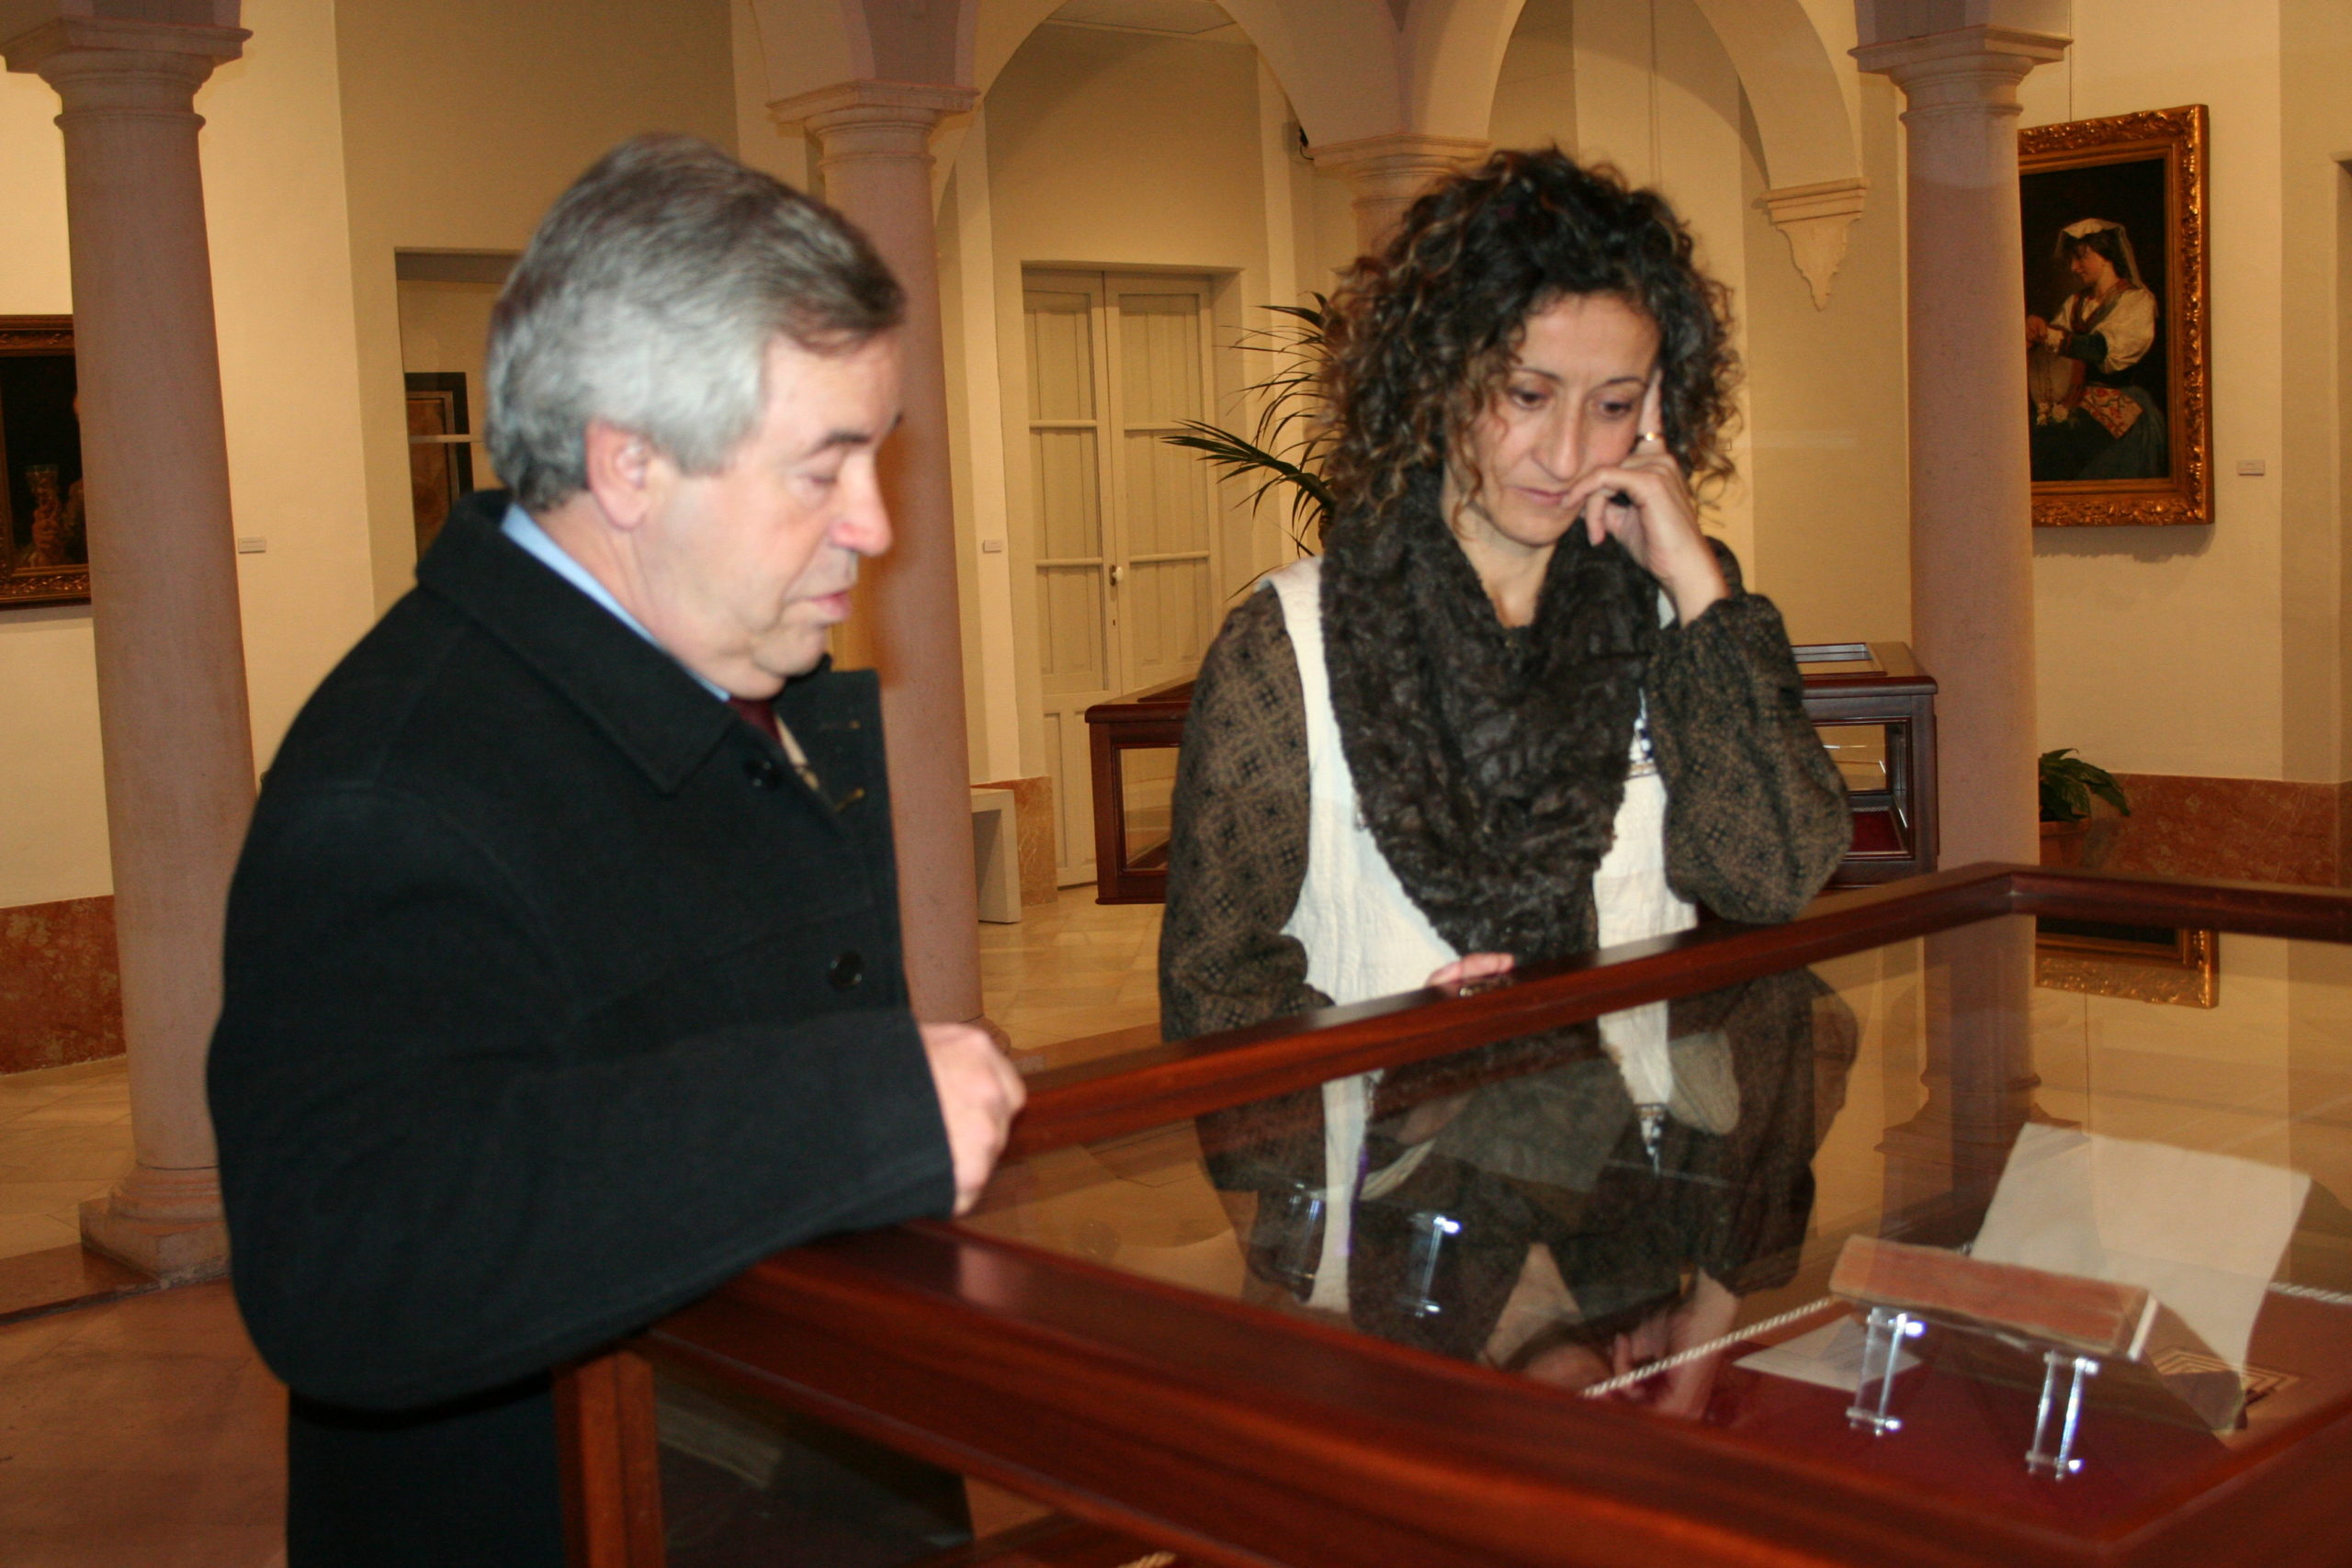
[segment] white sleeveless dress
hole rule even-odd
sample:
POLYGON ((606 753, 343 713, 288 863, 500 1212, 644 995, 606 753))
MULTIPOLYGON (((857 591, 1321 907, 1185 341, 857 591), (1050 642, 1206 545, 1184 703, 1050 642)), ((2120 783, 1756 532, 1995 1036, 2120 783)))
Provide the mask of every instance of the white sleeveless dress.
MULTIPOLYGON (((1320 558, 1306 558, 1270 576, 1298 663, 1306 716, 1310 795, 1307 863, 1302 890, 1283 931, 1302 942, 1310 985, 1340 1005, 1422 987, 1433 971, 1460 956, 1408 896, 1363 819, 1331 701, 1320 621, 1320 558)), ((1645 723, 1637 723, 1625 795, 1614 820, 1612 845, 1594 875, 1599 944, 1607 947, 1690 928, 1696 920, 1695 908, 1674 894, 1667 882, 1664 850, 1666 791, 1649 750, 1645 723)), ((1378 1198, 1402 1182, 1435 1145, 1425 1141, 1377 1173, 1360 1170, 1370 1101, 1380 1075, 1376 1072, 1337 1079, 1322 1089, 1325 1128, 1325 1230, 1308 1306, 1343 1312, 1353 1206, 1359 1198, 1378 1198)), ((1600 1019, 1603 1046, 1623 1072, 1629 1093, 1652 1130, 1675 1094, 1666 1003, 1655 1003, 1600 1019)))

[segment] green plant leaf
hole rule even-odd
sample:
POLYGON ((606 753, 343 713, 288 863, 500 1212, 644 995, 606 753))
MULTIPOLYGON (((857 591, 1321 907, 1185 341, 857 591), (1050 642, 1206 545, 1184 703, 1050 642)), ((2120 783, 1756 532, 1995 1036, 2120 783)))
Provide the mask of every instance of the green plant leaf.
POLYGON ((1282 364, 1272 374, 1243 389, 1260 401, 1250 436, 1204 421, 1181 421, 1184 434, 1161 437, 1168 442, 1201 453, 1228 479, 1261 478, 1246 501, 1254 512, 1277 491, 1287 492, 1287 530, 1300 548, 1310 553, 1333 517, 1335 498, 1317 472, 1333 441, 1320 395, 1327 349, 1328 297, 1311 294, 1312 304, 1270 306, 1270 313, 1283 319, 1274 326, 1240 333, 1233 347, 1276 356, 1282 364))
POLYGON ((2113 807, 2121 816, 2132 814, 2127 797, 2111 774, 2075 755, 2075 747, 2044 751, 2038 759, 2040 815, 2044 821, 2074 822, 2091 816, 2094 797, 2113 807))

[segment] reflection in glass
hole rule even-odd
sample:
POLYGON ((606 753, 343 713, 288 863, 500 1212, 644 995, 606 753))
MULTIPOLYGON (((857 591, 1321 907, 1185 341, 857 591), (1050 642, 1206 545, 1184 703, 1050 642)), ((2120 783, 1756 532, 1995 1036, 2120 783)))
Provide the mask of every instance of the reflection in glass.
POLYGON ((1829 958, 1814 967, 1020 1160, 1001 1173, 970 1227, 1656 1413, 1679 1416, 2070 1535, 2120 1529, 2167 1497, 2215 1483, 2352 1405, 2352 947, 2226 933, 2233 982, 2213 1010, 2188 1010, 2032 986, 2030 919, 2013 915, 1829 958), (1878 1242, 1907 1249, 1927 1280, 1966 1285, 1976 1263, 2042 1269, 2068 1300, 2136 1280, 2198 1337, 2127 1335, 2080 1393, 2018 1328, 2029 1295, 1969 1327, 1947 1305, 1903 1347, 1892 1387, 1860 1388, 1869 1291, 1831 1292, 1841 1261, 1878 1242), (2239 1328, 2221 1334, 2171 1273, 2232 1247, 2239 1328), (2186 1423, 2143 1397, 2156 1381, 2176 1394, 2219 1375, 2243 1382, 2243 1399, 2189 1401, 2186 1423), (2020 1172, 2087 1161, 2090 1177, 2020 1212, 2020 1172), (1900 1426, 1877 1438, 1847 1413, 1882 1400, 1900 1426), (2226 1189, 2209 1156, 2245 1166, 2226 1189), (2035 1423, 2044 1382, 2052 1382, 2046 1431, 2035 1423), (2181 1180, 2136 1174, 2146 1159, 2181 1180))
POLYGON ((665 1369, 655 1378, 663 1521, 669 1568, 741 1568, 788 1562, 840 1568, 893 1568, 923 1561, 971 1539, 962 1479, 824 1423, 665 1369))
POLYGON ((1172 749, 1124 749, 1114 752, 1124 810, 1125 840, 1122 847, 1125 864, 1129 869, 1165 869, 1168 860, 1177 752, 1172 749))
MULTIPOLYGON (((1630 1013, 1202 1117, 1199 1131, 1210 1179, 1245 1226, 1249 1294, 1270 1304, 1334 1315, 1381 1337, 1577 1388, 1727 1330, 1738 1298, 1792 1278, 1812 1212, 1811 1159, 1854 1053, 1853 1021, 1835 994, 1804 972, 1630 1013), (1329 1182, 1328 1153, 1353 1145, 1353 1180, 1329 1182)), ((1703 1370, 1650 1393, 1683 1404, 1703 1400, 1703 1370)))

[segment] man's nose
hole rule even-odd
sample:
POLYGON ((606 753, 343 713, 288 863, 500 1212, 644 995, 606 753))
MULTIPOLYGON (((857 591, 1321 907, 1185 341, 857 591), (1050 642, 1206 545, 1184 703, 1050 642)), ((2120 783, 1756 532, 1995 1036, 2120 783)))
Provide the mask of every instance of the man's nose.
POLYGON ((877 557, 888 551, 894 538, 893 525, 878 483, 869 482, 852 499, 837 521, 833 532, 834 543, 864 556, 877 557))

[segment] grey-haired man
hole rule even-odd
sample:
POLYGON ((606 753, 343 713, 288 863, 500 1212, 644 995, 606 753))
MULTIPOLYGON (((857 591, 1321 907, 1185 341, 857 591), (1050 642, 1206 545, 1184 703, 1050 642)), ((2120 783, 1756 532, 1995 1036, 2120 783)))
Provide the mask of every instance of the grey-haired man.
POLYGON ((461 502, 402 599, 322 685, 289 733, 267 777, 230 902, 225 1000, 210 1068, 240 1303, 257 1346, 295 1393, 289 1429, 289 1564, 558 1564, 562 1560, 548 1370, 695 1298, 766 1253, 822 1234, 962 1208, 977 1195, 1023 1097, 1017 1077, 979 1030, 912 1018, 901 973, 879 715, 873 676, 825 669, 825 632, 844 617, 858 563, 890 543, 875 461, 898 416, 899 288, 865 241, 828 210, 698 141, 648 137, 616 149, 557 201, 500 299, 489 354, 492 456, 512 491, 461 502))

